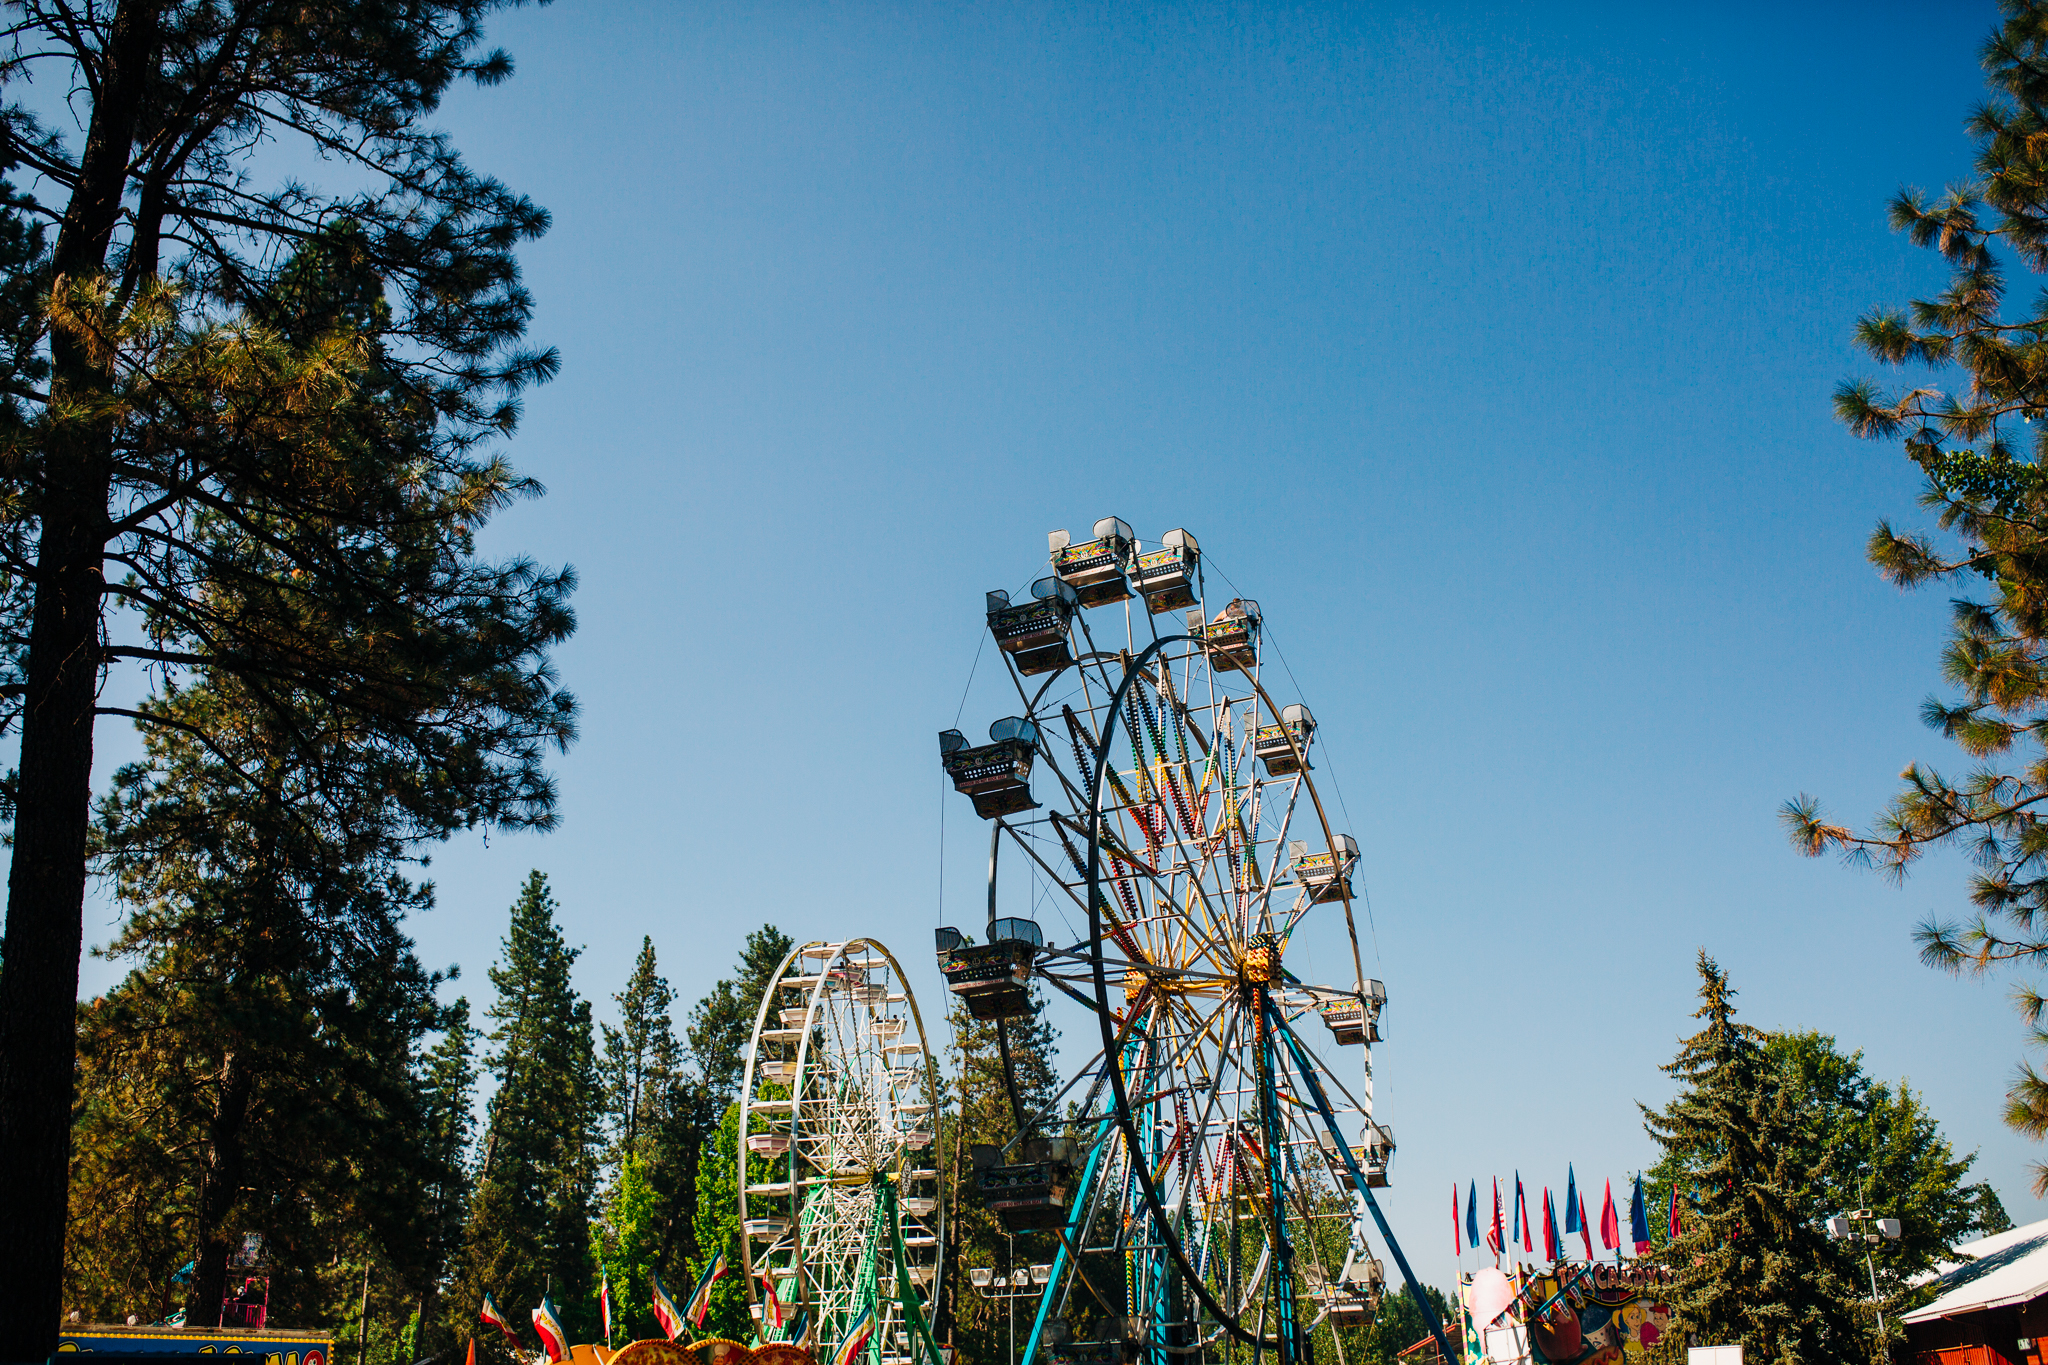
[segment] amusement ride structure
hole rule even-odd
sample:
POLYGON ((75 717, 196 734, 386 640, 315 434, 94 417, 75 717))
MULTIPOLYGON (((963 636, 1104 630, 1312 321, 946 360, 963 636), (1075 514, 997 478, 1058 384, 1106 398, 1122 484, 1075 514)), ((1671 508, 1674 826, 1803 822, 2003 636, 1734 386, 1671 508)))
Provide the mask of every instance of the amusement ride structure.
POLYGON ((764 1341, 809 1339, 830 1346, 867 1331, 863 1360, 938 1362, 929 1324, 942 1259, 943 1215, 933 1157, 938 1083, 916 1003, 894 956, 875 939, 856 939, 842 943, 808 943, 789 953, 760 1001, 741 1089, 742 1141, 736 1169, 742 1264, 750 1301, 764 1341))
MULTIPOLYGON (((944 772, 990 827, 986 931, 938 930, 939 967, 975 1018, 995 1022, 1015 1129, 1008 1143, 972 1151, 974 1187, 1011 1234, 1039 1236, 1050 1256, 1022 1360, 1193 1362, 1260 1358, 1303 1363, 1319 1323, 1363 1323, 1376 1313, 1385 1278, 1366 1236, 1376 1230, 1429 1321, 1446 1361, 1455 1359, 1372 1195, 1387 1182, 1394 1134, 1374 1115, 1371 1062, 1387 992, 1364 974, 1353 901, 1358 845, 1332 822, 1313 779, 1317 723, 1305 704, 1278 704, 1265 685, 1262 608, 1241 596, 1211 612, 1197 539, 1174 529, 1149 549, 1113 517, 1082 544, 1053 532, 1050 569, 1021 600, 990 591, 985 616, 1019 700, 978 745, 957 729, 939 735, 944 772), (1016 1082, 1010 1022, 1031 1014, 1034 990, 1077 1012, 1092 1051, 1048 1101, 1033 1102, 1016 1082), (1049 943, 1039 916, 1057 912, 1076 941, 1049 943)), ((847 1248, 841 1278, 859 1275, 854 1216, 820 1212, 813 1221, 847 1248)))

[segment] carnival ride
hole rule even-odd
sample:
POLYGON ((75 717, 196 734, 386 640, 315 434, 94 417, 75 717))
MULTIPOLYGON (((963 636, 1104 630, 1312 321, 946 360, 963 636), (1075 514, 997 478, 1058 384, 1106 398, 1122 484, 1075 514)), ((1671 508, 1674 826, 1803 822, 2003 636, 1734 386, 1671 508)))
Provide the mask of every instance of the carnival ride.
POLYGON ((953 729, 939 735, 943 770, 990 828, 986 935, 938 930, 938 959, 949 988, 978 1020, 994 1020, 1016 1132, 1007 1144, 973 1152, 974 1185, 1007 1231, 1055 1242, 1023 1360, 1186 1362, 1254 1358, 1268 1351, 1283 1365, 1306 1361, 1317 1324, 1366 1321, 1376 1312, 1385 1277, 1366 1240, 1369 1219, 1429 1321, 1446 1361, 1454 1357, 1371 1193, 1387 1183, 1394 1135, 1373 1113, 1372 1060, 1387 992, 1364 974, 1354 907, 1358 847, 1331 819, 1313 779, 1317 724, 1305 704, 1277 704, 1264 682, 1263 610, 1241 595, 1211 613, 1196 537, 1174 529, 1148 550, 1121 520, 1106 518, 1085 543, 1052 533, 1049 570, 1021 600, 988 592, 985 619, 1019 698, 1019 712, 994 721, 984 745, 953 729), (1093 1016, 1100 1044, 1047 1102, 1030 1103, 1016 1081, 1009 1022, 1032 1013, 1034 983, 1093 1016), (1076 941, 1047 943, 1041 915, 1062 915, 1076 941), (1317 966, 1336 970, 1336 985, 1313 981, 1317 966))
POLYGON ((789 953, 760 1001, 741 1089, 742 1142, 736 1169, 743 1269, 752 1310, 765 1342, 796 1333, 829 1346, 872 1327, 862 1358, 886 1365, 925 1365, 940 1358, 928 1325, 942 1261, 943 1216, 933 1155, 938 1083, 916 1002, 895 958, 876 940, 860 938, 841 943, 807 943, 789 953))

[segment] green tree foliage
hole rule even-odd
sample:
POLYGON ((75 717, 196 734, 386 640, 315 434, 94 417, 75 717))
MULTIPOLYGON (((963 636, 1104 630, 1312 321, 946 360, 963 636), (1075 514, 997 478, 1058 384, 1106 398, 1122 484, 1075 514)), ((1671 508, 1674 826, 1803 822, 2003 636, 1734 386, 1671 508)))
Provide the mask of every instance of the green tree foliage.
POLYGON ((652 1310, 651 1272, 657 1270, 664 1229, 664 1204, 647 1175, 647 1161, 634 1152, 627 1154, 606 1200, 603 1219, 591 1228, 592 1254, 611 1287, 614 1321, 614 1339, 618 1344, 662 1335, 652 1310))
POLYGON ((613 1143, 607 1162, 623 1173, 623 1162, 657 1134, 664 1113, 674 1102, 673 1090, 681 1081, 680 1051, 672 1029, 669 1011, 676 994, 659 972, 652 937, 645 937, 626 989, 613 997, 620 1009, 620 1027, 602 1025, 603 1049, 601 1064, 607 1120, 613 1143))
MULTIPOLYGON (((1797 1191, 1797 1202, 1815 1220, 1864 1208, 1901 1221, 1902 1237, 1869 1246, 1833 1243, 1838 1273, 1849 1283, 1864 1283, 1873 1268, 1887 1317, 1905 1310, 1927 1295, 1909 1287, 1909 1280, 1950 1257, 1955 1244, 2011 1226, 1997 1193, 1986 1183, 1965 1183, 1975 1155, 1957 1156, 1920 1096, 1902 1081, 1897 1087, 1870 1079, 1862 1069, 1860 1053, 1843 1054, 1832 1037, 1810 1031, 1762 1035, 1767 1074, 1787 1094, 1798 1132, 1799 1165, 1813 1172, 1813 1182, 1797 1191)), ((1660 1161, 1646 1175, 1646 1189, 1652 1208, 1662 1210, 1675 1182, 1683 1202, 1691 1199, 1698 1171, 1713 1157, 1711 1151, 1668 1143, 1660 1161)), ((1651 1218, 1653 1241, 1660 1249, 1668 1239, 1662 1217, 1651 1218)))
MULTIPOLYGON (((1937 196, 1909 188, 1892 201, 1891 221, 1914 245, 1939 252, 1950 269, 1948 286, 1934 297, 1870 314, 1859 323, 1858 342, 1876 360, 1928 371, 1892 393, 1867 379, 1844 383, 1835 396, 1838 416, 1860 437, 1898 441, 1926 478, 1923 499, 1942 538, 1880 523, 1867 545, 1870 562, 1900 588, 1952 583, 1957 591, 1941 667, 1956 696, 1922 703, 1925 723, 1961 748, 1973 768, 1958 778, 1916 761, 1905 767, 1903 788, 1865 834, 1831 823, 1810 795, 1787 803, 1783 815, 1797 847, 1812 856, 1831 850, 1901 877, 1928 848, 1949 843, 1966 848, 1979 867, 1970 887, 1976 914, 1967 924, 1937 917, 1918 931, 1924 961, 1948 970, 2030 969, 2048 955, 2048 827, 2038 818, 2048 787, 2048 518, 2048 421, 2043 359, 2048 355, 2048 295, 2007 307, 2010 276, 2048 272, 2048 3, 2040 0, 2001 0, 2005 19, 1982 53, 1991 96, 1966 122, 1977 145, 1974 175, 1937 196)), ((2048 1078, 2024 1064, 2011 1093, 2007 1122, 2036 1138, 2048 1135, 2048 1078)), ((2028 984, 2018 994, 2033 1046, 2048 1045, 2041 993, 2028 984)), ((2048 1167, 2036 1167, 2037 1192, 2048 1191, 2048 1167)))
POLYGON ((691 1010, 687 1030, 690 1054, 713 1114, 722 1114, 726 1104, 735 1096, 745 1066, 745 1053, 763 996, 772 978, 796 944, 772 924, 765 924, 747 937, 742 949, 739 970, 734 977, 720 980, 691 1010))
MULTIPOLYGON (((546 648, 567 631, 564 577, 407 549, 423 522, 470 535, 504 500, 530 488, 487 451, 516 424, 519 389, 554 372, 556 357, 519 346, 530 310, 512 253, 548 223, 540 208, 469 169, 429 118, 453 81, 500 82, 510 61, 481 47, 481 24, 499 0, 280 6, 265 0, 38 0, 13 9, 0 81, 42 80, 84 129, 74 141, 15 101, 0 111, 6 165, 23 178, 10 222, 56 229, 50 252, 28 277, 47 304, 0 321, 0 351, 25 335, 47 345, 48 383, 2 362, 0 594, 20 749, 0 1010, 0 1228, 0 1358, 39 1359, 54 1347, 60 1302, 78 979, 96 717, 112 712, 162 726, 148 710, 101 705, 102 670, 118 659, 145 663, 166 679, 209 670, 231 676, 315 757, 328 725, 299 722, 306 699, 354 714, 374 748, 417 752, 446 773, 444 820, 545 824, 553 802, 538 754, 567 738, 570 710, 545 669, 546 648), (347 223, 389 310, 369 319, 338 316, 313 340, 243 311, 288 285, 304 242, 347 223), (330 163, 341 187, 326 192, 292 168, 330 163)), ((33 226, 0 232, 0 254, 34 258, 33 226)))
MULTIPOLYGON (((196 1267, 183 1298, 190 1323, 217 1323, 230 1250, 244 1231, 262 1231, 283 1263, 311 1266, 326 1258, 318 1241, 359 1245, 419 1294, 440 1275, 446 1230, 413 1210, 459 1179, 459 1146, 434 1140, 429 1079, 413 1067, 416 1050, 432 1030, 467 1031, 434 1004, 436 979, 422 970, 399 926, 431 897, 398 872, 411 826, 395 795, 406 783, 396 771, 382 788, 331 778, 336 760, 309 771, 300 749, 276 736, 272 715, 225 675, 149 704, 165 724, 145 731, 145 760, 122 769, 100 813, 101 856, 128 916, 108 954, 137 964, 119 989, 84 1016, 78 1196, 82 1243, 106 1199, 154 1198, 178 1215, 185 1251, 168 1265, 129 1242, 81 1244, 72 1266, 83 1273, 96 1257, 119 1277, 162 1276, 188 1255, 196 1267), (135 1183, 95 1172, 106 1151, 133 1143, 162 1147, 172 1164, 140 1163, 135 1183), (309 1221, 307 1191, 317 1188, 320 1226, 309 1221), (140 1093, 154 1102, 138 1110, 125 1099, 140 1093)), ((278 1309, 313 1312, 319 1299, 309 1270, 278 1309)), ((75 1272, 74 1292, 103 1302, 109 1282, 75 1272)))
POLYGON ((555 918, 558 907, 543 874, 534 871, 513 906, 500 964, 489 971, 498 999, 486 1014, 494 1022, 486 1064, 498 1084, 490 1102, 463 1250, 448 1300, 454 1322, 473 1323, 487 1291, 517 1324, 547 1291, 572 1341, 592 1341, 598 1333, 590 1228, 599 1144, 600 1102, 590 1005, 576 994, 569 975, 579 950, 568 947, 555 918))
POLYGON ((1679 1277, 1669 1296, 1689 1331, 1707 1343, 1742 1343, 1746 1359, 1784 1365, 1865 1357, 1871 1336, 1858 1328, 1856 1283, 1842 1273, 1842 1259, 1828 1240, 1809 1197, 1829 1181, 1832 1157, 1810 1146, 1806 1093, 1769 1054, 1761 1031, 1735 1021, 1734 993, 1721 969, 1702 952, 1699 960, 1702 1031, 1682 1041, 1678 1055, 1664 1070, 1680 1082, 1681 1092, 1662 1110, 1643 1109, 1647 1129, 1666 1152, 1669 1176, 1681 1180, 1687 1204, 1681 1237, 1664 1251, 1679 1277))
MULTIPOLYGON (((1346 1359, 1364 1365, 1395 1365, 1400 1352, 1429 1339, 1430 1331, 1422 1309, 1406 1285, 1402 1284, 1399 1289, 1385 1295, 1378 1318, 1365 1331, 1363 1344, 1355 1353, 1347 1348, 1346 1359)), ((1459 1312, 1454 1302, 1433 1286, 1424 1286, 1424 1295, 1448 1333, 1459 1322, 1459 1312)), ((1418 1354, 1432 1357, 1433 1345, 1418 1354)))
MULTIPOLYGON (((738 1216, 737 1161, 739 1150, 740 1109, 737 1103, 729 1103, 701 1154, 695 1176, 694 1255, 688 1263, 688 1277, 677 1281, 674 1293, 679 1311, 685 1308, 690 1290, 722 1249, 727 1259, 729 1272, 714 1285, 709 1308, 699 1333, 747 1343, 754 1334, 739 1245, 741 1230, 738 1216)), ((769 1179, 767 1164, 762 1162, 755 1178, 769 1179)), ((750 1157, 750 1168, 758 1160, 750 1157)))

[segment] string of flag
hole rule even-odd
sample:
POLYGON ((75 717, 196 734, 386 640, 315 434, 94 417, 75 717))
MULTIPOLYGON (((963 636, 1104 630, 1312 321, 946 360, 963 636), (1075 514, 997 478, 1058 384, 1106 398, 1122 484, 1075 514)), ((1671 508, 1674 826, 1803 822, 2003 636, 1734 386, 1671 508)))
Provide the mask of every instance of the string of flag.
MULTIPOLYGON (((1490 1213, 1482 1222, 1481 1196, 1475 1178, 1462 1195, 1454 1182, 1451 1191, 1451 1216, 1455 1257, 1484 1249, 1497 1259, 1517 1249, 1533 1255, 1536 1247, 1530 1218, 1539 1205, 1529 1197, 1518 1170, 1512 1180, 1512 1206, 1505 1205, 1500 1178, 1492 1177, 1490 1213)), ((1569 1254, 1565 1238, 1574 1233, 1580 1237, 1586 1261, 1594 1259, 1593 1228, 1583 1195, 1577 1186, 1575 1169, 1568 1163, 1561 1236, 1551 1188, 1541 1186, 1540 1215, 1544 1258, 1554 1263, 1569 1254)), ((1643 1179, 1636 1175, 1629 1195, 1629 1244, 1638 1257, 1651 1251, 1652 1242, 1643 1179)), ((1611 1180, 1605 1181, 1598 1227, 1602 1248, 1619 1256, 1624 1244, 1611 1180)), ((1666 1237, 1675 1240, 1682 1235, 1680 1191, 1673 1185, 1664 1214, 1666 1237)))

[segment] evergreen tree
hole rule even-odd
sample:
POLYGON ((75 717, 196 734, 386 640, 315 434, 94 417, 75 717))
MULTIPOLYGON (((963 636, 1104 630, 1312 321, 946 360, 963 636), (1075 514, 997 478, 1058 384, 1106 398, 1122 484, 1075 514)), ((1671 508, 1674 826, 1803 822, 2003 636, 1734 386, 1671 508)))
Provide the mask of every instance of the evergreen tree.
POLYGON ((480 566, 469 547, 438 557, 402 553, 408 528, 432 521, 471 535, 503 501, 532 489, 484 451, 516 425, 519 389, 554 372, 555 356, 519 347, 530 310, 512 252, 547 226, 543 210, 467 168, 431 116, 451 82, 504 80, 509 59, 481 49, 482 22, 500 0, 345 1, 304 7, 251 0, 116 0, 21 7, 0 77, 73 92, 58 126, 44 126, 19 99, 0 110, 5 165, 32 177, 9 219, 55 228, 48 257, 12 228, 0 231, 0 258, 34 260, 0 295, 0 308, 31 287, 47 307, 0 320, 0 350, 21 337, 48 356, 47 383, 0 361, 0 558, 20 747, 4 946, 0 948, 0 1165, 0 1359, 41 1359, 53 1350, 60 1308, 76 1001, 97 717, 141 714, 99 694, 106 667, 130 659, 169 676, 225 670, 293 722, 304 699, 353 712, 380 742, 500 776, 471 797, 470 821, 545 824, 553 800, 538 755, 569 733, 544 656, 565 631, 567 580, 524 565, 480 566), (379 351, 352 340, 345 319, 310 346, 237 311, 274 290, 303 242, 347 221, 389 308, 372 325, 392 343, 379 351), (245 571, 224 549, 293 561, 292 587, 255 610, 247 594, 221 589, 245 571), (415 417, 405 442, 331 440, 335 426, 381 433, 380 418, 402 409, 415 417), (324 192, 303 170, 341 161, 338 187, 324 192), (376 649, 335 625, 376 620, 376 649), (477 630, 479 615, 520 627, 477 630), (346 391, 379 399, 349 407, 346 391))
MULTIPOLYGON (((2048 786, 2048 469, 2048 392, 2042 362, 2048 342, 2048 295, 2034 294, 2009 307, 2006 291, 2023 275, 2048 269, 2048 0, 1999 0, 2005 20, 1982 49, 1991 97, 1964 124, 1976 143, 1975 173, 1937 196, 1906 188, 1891 203, 1890 222, 1916 246, 1939 252, 1949 266, 1948 288, 1903 310, 1880 309, 1859 321, 1857 343, 1880 363, 1927 367, 1893 394, 1868 379, 1845 382, 1836 393, 1837 416, 1859 437, 1899 441, 1926 479, 1922 500, 1947 540, 1880 522, 1865 551, 1881 575, 1902 588, 1944 583, 1957 587, 1941 669, 1960 697, 1924 701, 1923 721, 1962 749, 1971 771, 1959 780, 1917 761, 1904 767, 1904 786, 1866 834, 1830 822, 1810 795, 1788 802, 1782 813, 1798 849, 1812 856, 1831 850, 1902 877, 1928 848, 1965 847, 1978 866, 1969 891, 1976 913, 1968 923, 1940 915, 1918 930, 1924 962, 1950 971, 2035 970, 2048 958, 2048 833, 2037 813, 2048 786)), ((2024 1064, 2010 1093, 2007 1123, 2037 1139, 2048 1135, 2048 1076, 2024 1064)), ((2027 985, 2018 994, 2031 1046, 2048 1046, 2043 995, 2027 985)), ((2036 1166, 2036 1193, 2048 1192, 2048 1166, 2036 1166)))
POLYGON ((1735 1021, 1734 993, 1720 968, 1702 951, 1699 956, 1702 1031, 1682 1041, 1678 1056, 1663 1069, 1681 1083, 1681 1092, 1661 1111, 1643 1110, 1647 1129, 1682 1170, 1683 1234, 1664 1254, 1679 1277, 1669 1296, 1686 1328, 1703 1344, 1742 1344, 1746 1359, 1772 1365, 1860 1358, 1869 1355, 1869 1335, 1857 1331, 1855 1291, 1807 1198, 1829 1178, 1828 1156, 1814 1157, 1804 1141, 1799 1091, 1770 1060, 1761 1031, 1735 1021))
POLYGON ((590 1232, 601 1104, 593 1046, 590 1005, 573 990, 569 972, 580 950, 569 948, 554 917, 558 907, 541 872, 533 871, 513 907, 500 962, 489 974, 498 998, 486 1015, 494 1022, 486 1065, 495 1079, 459 1270, 448 1299, 456 1322, 473 1322, 487 1291, 514 1319, 547 1292, 572 1340, 593 1340, 598 1332, 590 1232))
POLYGON ((427 1225, 431 1274, 421 1290, 416 1330, 408 1363, 454 1345, 454 1333, 439 1330, 438 1291, 461 1246, 464 1222, 472 1189, 467 1163, 474 1129, 472 1101, 477 1075, 475 1060, 476 1029, 471 1025, 467 998, 459 998, 450 1006, 442 1039, 425 1057, 420 1078, 425 1153, 433 1171, 420 1211, 427 1225))
POLYGON ((746 1050, 765 990, 795 943, 772 924, 765 924, 747 937, 742 949, 739 971, 734 978, 722 979, 692 1008, 687 1029, 691 1058, 713 1114, 722 1114, 726 1103, 734 1097, 743 1074, 746 1050))
POLYGON ((607 1163, 622 1174, 624 1160, 657 1134, 662 1116, 675 1099, 672 1092, 680 1079, 680 1056, 668 1012, 676 994, 659 972, 651 937, 645 937, 626 989, 613 997, 620 1009, 620 1027, 603 1026, 603 1080, 607 1118, 613 1142, 607 1163))

